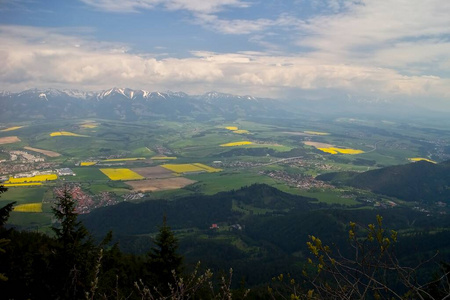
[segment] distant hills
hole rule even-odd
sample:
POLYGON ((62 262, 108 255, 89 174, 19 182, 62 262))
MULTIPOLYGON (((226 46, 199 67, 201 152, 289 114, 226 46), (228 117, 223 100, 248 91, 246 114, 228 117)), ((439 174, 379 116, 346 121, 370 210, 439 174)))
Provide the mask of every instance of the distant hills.
POLYGON ((209 92, 202 95, 191 95, 181 92, 151 92, 143 90, 136 90, 125 88, 114 88, 98 92, 87 92, 76 90, 64 90, 50 89, 44 90, 32 89, 17 93, 5 92, 0 92, 0 104, 2 108, 0 115, 2 122, 11 121, 41 119, 67 119, 84 117, 124 120, 131 121, 135 120, 162 117, 167 118, 175 118, 187 116, 202 120, 208 118, 212 115, 217 117, 232 118, 247 116, 274 115, 278 112, 286 114, 288 110, 281 110, 278 102, 270 99, 258 98, 250 96, 239 96, 215 92, 209 92))
POLYGON ((443 162, 439 164, 435 164, 423 161, 402 165, 392 166, 362 173, 348 172, 341 172, 324 174, 317 177, 317 179, 330 182, 336 185, 345 185, 368 190, 377 193, 395 197, 407 201, 427 202, 430 203, 440 201, 450 203, 450 161, 443 162))

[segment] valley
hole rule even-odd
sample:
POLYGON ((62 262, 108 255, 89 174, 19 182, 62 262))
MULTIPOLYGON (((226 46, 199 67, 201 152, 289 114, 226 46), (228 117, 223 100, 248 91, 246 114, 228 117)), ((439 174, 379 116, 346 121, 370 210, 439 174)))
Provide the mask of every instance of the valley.
POLYGON ((68 119, 51 121, 39 120, 2 124, 0 135, 2 141, 0 171, 4 183, 11 191, 0 200, 4 203, 10 201, 44 203, 41 222, 17 216, 19 212, 13 212, 12 220, 21 220, 16 225, 25 228, 38 228, 46 231, 51 223, 50 208, 55 188, 65 184, 76 186, 89 198, 96 198, 99 193, 105 193, 116 203, 127 201, 144 201, 154 199, 168 199, 195 194, 210 194, 238 189, 255 183, 265 183, 287 192, 298 195, 306 195, 328 204, 369 207, 383 207, 395 205, 410 205, 406 200, 376 196, 367 197, 382 200, 361 202, 358 195, 367 191, 338 188, 313 178, 321 174, 344 171, 362 172, 392 165, 406 164, 412 160, 442 161, 449 158, 448 146, 450 137, 438 130, 433 134, 423 134, 431 129, 418 127, 415 132, 410 124, 371 120, 358 120, 342 118, 329 119, 325 116, 320 119, 300 113, 297 118, 282 119, 264 118, 236 118, 231 120, 218 117, 203 121, 181 116, 178 120, 158 119, 154 120, 124 121, 108 119, 68 119), (38 174, 56 174, 52 180, 32 178, 38 174), (29 195, 26 200, 15 196, 23 194, 29 195), (67 168, 68 173, 57 173, 63 168, 67 168), (111 176, 108 172, 118 170, 111 176))
MULTIPOLYGON (((259 284, 281 269, 300 272, 293 262, 305 259, 307 251, 305 244, 310 233, 342 246, 349 221, 370 222, 379 214, 409 242, 418 243, 415 236, 419 233, 444 238, 449 234, 448 199, 445 194, 415 193, 416 197, 405 197, 408 193, 393 193, 388 191, 402 189, 402 185, 385 188, 375 172, 387 170, 382 176, 408 178, 407 173, 418 180, 424 174, 440 176, 442 182, 432 187, 445 190, 446 175, 431 168, 435 165, 444 168, 450 156, 450 132, 432 120, 427 123, 414 123, 386 116, 381 120, 369 115, 364 119, 298 111, 294 117, 274 118, 263 113, 257 117, 250 115, 251 105, 241 117, 223 98, 216 108, 228 113, 220 115, 208 114, 201 121, 193 110, 187 115, 172 115, 124 120, 119 116, 80 118, 48 118, 2 123, 0 134, 0 172, 2 184, 9 189, 0 199, 1 206, 16 200, 16 209, 10 213, 9 225, 19 229, 51 234, 54 223, 52 207, 56 197, 67 190, 77 202, 76 211, 94 237, 100 238, 112 230, 115 241, 119 242, 123 251, 133 253, 146 253, 164 214, 180 241, 181 251, 190 265, 201 259, 208 266, 222 270, 232 265, 237 275, 245 277, 250 285, 259 284), (359 186, 350 180, 357 177, 365 178, 359 186), (418 167, 417 171, 402 170, 412 164, 418 167), (259 263, 266 267, 263 272, 256 272, 259 263), (370 181, 379 189, 371 188, 370 181)), ((446 245, 436 245, 444 259, 450 254, 446 245)), ((404 259, 413 259, 414 253, 404 250, 404 259)))

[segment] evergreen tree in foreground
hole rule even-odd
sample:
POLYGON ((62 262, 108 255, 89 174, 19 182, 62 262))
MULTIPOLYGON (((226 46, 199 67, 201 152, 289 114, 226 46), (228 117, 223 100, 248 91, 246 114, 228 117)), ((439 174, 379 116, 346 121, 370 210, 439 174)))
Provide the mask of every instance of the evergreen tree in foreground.
POLYGON ((87 230, 78 219, 78 213, 75 211, 76 203, 71 194, 69 189, 65 187, 62 194, 56 197, 56 205, 52 209, 56 219, 61 225, 52 227, 53 231, 55 232, 57 245, 53 269, 54 279, 57 284, 57 298, 80 298, 84 296, 84 292, 88 289, 91 283, 93 275, 93 267, 98 256, 98 249, 94 245, 91 236, 87 230))
POLYGON ((57 240, 61 242, 65 251, 72 252, 77 248, 81 246, 89 234, 87 230, 78 219, 78 213, 75 211, 76 203, 71 194, 69 189, 65 187, 62 195, 56 197, 56 206, 52 208, 53 213, 56 219, 60 224, 60 226, 55 226, 51 229, 55 232, 57 240))
POLYGON ((183 267, 183 257, 177 253, 178 245, 178 241, 171 229, 167 224, 166 216, 163 216, 163 225, 159 228, 159 232, 154 240, 155 246, 151 248, 150 252, 148 254, 147 270, 149 274, 149 285, 155 287, 160 293, 165 294, 170 291, 169 284, 173 284, 175 282, 174 275, 178 276, 181 274, 183 267))
MULTIPOLYGON (((12 210, 15 203, 16 202, 13 202, 8 204, 1 208, 0 209, 0 230, 4 226, 9 217, 9 215, 12 210)), ((10 241, 9 239, 3 238, 0 234, 0 254, 4 253, 3 247, 7 245, 10 241)), ((0 281, 7 281, 7 278, 5 274, 1 273, 0 274, 0 281)), ((0 194, 4 193, 4 192, 8 189, 1 185, 0 186, 0 194)))

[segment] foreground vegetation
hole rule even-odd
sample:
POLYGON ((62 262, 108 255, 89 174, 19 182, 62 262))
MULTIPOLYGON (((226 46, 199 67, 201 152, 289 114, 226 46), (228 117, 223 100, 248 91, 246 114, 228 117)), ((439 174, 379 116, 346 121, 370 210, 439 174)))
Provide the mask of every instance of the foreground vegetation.
POLYGON ((0 252, 1 269, 0 285, 3 297, 19 299, 182 299, 390 299, 444 299, 449 292, 450 266, 441 262, 442 269, 431 278, 429 274, 423 279, 419 272, 425 265, 403 266, 395 255, 398 232, 386 230, 382 223, 382 217, 377 216, 377 222, 366 227, 351 222, 349 226, 350 252, 325 245, 320 238, 311 235, 307 244, 309 251, 306 261, 298 261, 303 270, 301 274, 285 274, 281 266, 278 275, 273 277, 272 282, 265 285, 248 289, 243 285, 239 288, 232 288, 233 270, 216 277, 210 269, 201 270, 199 265, 193 266, 183 262, 183 257, 178 254, 178 242, 167 223, 165 216, 153 243, 147 246, 147 254, 143 256, 124 254, 115 243, 111 245, 111 233, 107 234, 100 243, 95 243, 91 235, 78 219, 75 209, 75 202, 66 190, 52 210, 58 224, 53 229, 53 237, 34 232, 17 231, 13 229, 8 229, 4 226, 15 203, 0 208, 0 252))

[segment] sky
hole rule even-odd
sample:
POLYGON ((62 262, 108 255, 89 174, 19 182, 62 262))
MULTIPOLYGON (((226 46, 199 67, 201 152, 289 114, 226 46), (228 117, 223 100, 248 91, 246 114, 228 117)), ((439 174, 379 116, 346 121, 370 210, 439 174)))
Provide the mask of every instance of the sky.
POLYGON ((450 1, 446 0, 66 0, 0 0, 0 90, 15 92, 32 88, 76 89, 94 91, 117 87, 124 87, 154 91, 183 91, 190 94, 200 94, 210 91, 262 97, 297 99, 360 99, 417 103, 450 110, 450 1))

